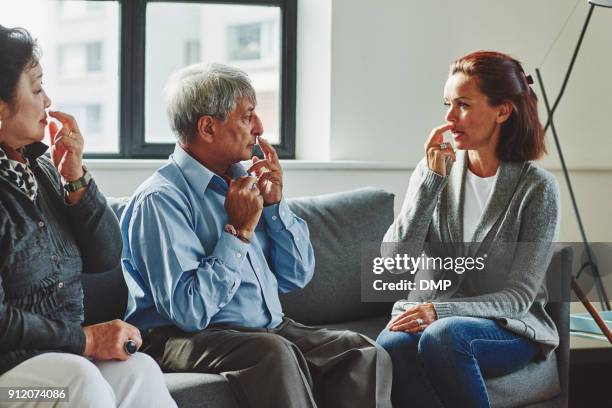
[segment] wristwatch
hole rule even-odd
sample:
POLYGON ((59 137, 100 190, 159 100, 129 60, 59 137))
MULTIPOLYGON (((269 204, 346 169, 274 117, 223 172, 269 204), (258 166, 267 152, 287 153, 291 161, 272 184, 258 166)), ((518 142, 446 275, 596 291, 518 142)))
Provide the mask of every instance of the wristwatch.
POLYGON ((84 173, 82 177, 74 181, 66 183, 63 186, 66 191, 70 193, 74 192, 82 188, 87 186, 92 179, 92 177, 85 166, 83 166, 84 173))

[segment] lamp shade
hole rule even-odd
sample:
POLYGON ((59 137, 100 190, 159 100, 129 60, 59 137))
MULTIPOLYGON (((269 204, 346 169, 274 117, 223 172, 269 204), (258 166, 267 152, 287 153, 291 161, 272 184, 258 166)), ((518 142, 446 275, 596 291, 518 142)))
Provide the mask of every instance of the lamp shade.
POLYGON ((612 0, 589 0, 588 2, 596 6, 600 6, 605 7, 612 8, 612 0))

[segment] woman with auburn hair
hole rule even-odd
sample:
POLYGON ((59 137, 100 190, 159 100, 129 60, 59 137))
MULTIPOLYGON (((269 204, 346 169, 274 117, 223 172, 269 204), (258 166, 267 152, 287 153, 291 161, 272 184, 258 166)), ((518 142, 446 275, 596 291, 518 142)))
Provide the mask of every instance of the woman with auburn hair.
POLYGON ((19 28, 6 28, 0 25, 0 176, 0 388, 4 389, 1 405, 19 406, 124 407, 176 407, 165 385, 163 375, 155 361, 145 354, 136 352, 142 341, 138 328, 119 320, 82 327, 84 312, 81 273, 105 272, 120 262, 121 238, 117 220, 82 162, 84 140, 75 118, 63 112, 47 110, 52 104, 42 85, 43 72, 39 59, 38 46, 26 30, 19 28), (42 154, 49 148, 42 143, 47 125, 51 136, 50 160, 42 154), (27 391, 37 391, 47 399, 34 399, 27 391), (60 130, 51 117, 61 123, 60 130))
POLYGON ((546 313, 547 293, 544 282, 559 224, 559 191, 555 178, 533 162, 545 153, 544 133, 538 117, 536 96, 530 85, 534 82, 516 59, 502 53, 481 51, 464 56, 453 63, 444 90, 444 104, 448 106, 445 124, 433 129, 425 145, 425 157, 417 166, 411 177, 402 210, 385 235, 382 250, 384 257, 404 253, 417 257, 423 252, 430 257, 482 257, 498 251, 498 262, 482 271, 418 270, 414 279, 434 276, 438 280, 449 280, 453 284, 446 290, 412 290, 406 298, 395 303, 390 324, 379 334, 378 341, 391 355, 393 362, 393 402, 395 407, 489 407, 490 403, 483 378, 502 376, 518 370, 534 360, 548 358, 558 345, 559 337, 553 321, 546 313), (442 137, 447 130, 451 132, 457 152, 442 137))

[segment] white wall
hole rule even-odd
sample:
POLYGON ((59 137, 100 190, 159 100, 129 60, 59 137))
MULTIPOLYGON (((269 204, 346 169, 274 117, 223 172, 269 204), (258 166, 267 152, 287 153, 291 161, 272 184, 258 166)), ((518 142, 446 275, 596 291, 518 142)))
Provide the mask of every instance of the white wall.
POLYGON ((331 44, 331 0, 303 0, 298 2, 298 29, 297 40, 298 44, 297 57, 298 62, 296 91, 296 157, 301 159, 318 160, 328 160, 330 156, 330 134, 331 44))
MULTIPOLYGON (((422 156, 422 143, 433 127, 443 123, 442 91, 450 63, 458 57, 479 49, 491 49, 508 53, 522 61, 526 70, 536 81, 535 68, 540 66, 550 98, 556 95, 589 7, 586 0, 515 0, 511 1, 471 0, 460 1, 444 0, 419 1, 411 0, 334 0, 332 10, 331 159, 396 161, 413 164, 422 156), (551 46, 560 32, 557 43, 551 46), (570 14, 567 25, 561 29, 570 14)), ((609 152, 612 148, 612 135, 608 121, 612 107, 612 82, 608 79, 612 68, 612 9, 597 7, 594 12, 568 88, 556 114, 556 126, 562 141, 568 165, 574 168, 612 168, 609 152)), ((555 153, 544 164, 558 166, 555 153)), ((539 93, 537 81, 533 88, 539 93)))

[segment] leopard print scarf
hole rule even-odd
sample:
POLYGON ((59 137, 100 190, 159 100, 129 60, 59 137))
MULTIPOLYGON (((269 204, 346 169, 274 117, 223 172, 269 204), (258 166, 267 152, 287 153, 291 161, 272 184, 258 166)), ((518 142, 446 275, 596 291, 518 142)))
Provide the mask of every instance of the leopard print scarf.
POLYGON ((22 163, 9 159, 1 146, 0 148, 0 177, 3 177, 27 195, 30 200, 35 201, 37 194, 37 183, 34 175, 29 165, 29 160, 26 158, 26 163, 22 163))

